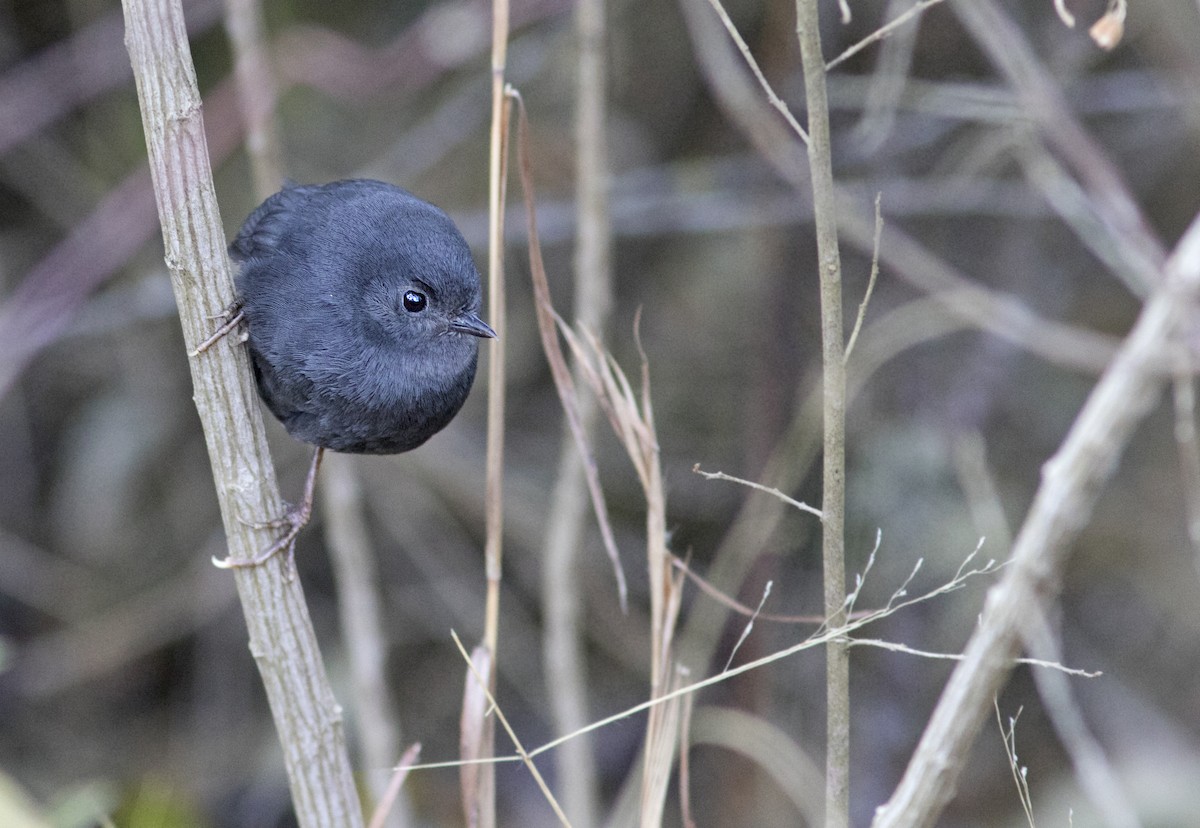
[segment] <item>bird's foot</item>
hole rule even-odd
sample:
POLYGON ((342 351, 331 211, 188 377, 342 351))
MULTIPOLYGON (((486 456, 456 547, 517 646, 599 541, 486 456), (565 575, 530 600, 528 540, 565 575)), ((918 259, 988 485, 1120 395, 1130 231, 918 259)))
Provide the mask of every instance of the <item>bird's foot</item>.
POLYGON ((221 559, 213 558, 214 566, 224 569, 240 568, 260 566, 282 550, 287 549, 289 572, 294 572, 294 552, 295 540, 299 533, 310 521, 313 510, 316 479, 324 449, 319 446, 315 451, 307 474, 303 496, 300 505, 289 508, 281 517, 264 522, 251 522, 239 518, 244 524, 261 529, 285 529, 283 535, 268 547, 252 557, 235 559, 231 556, 221 559))
MULTIPOLYGON (((241 300, 235 300, 220 314, 212 318, 225 320, 213 333, 197 345, 195 349, 188 353, 190 357, 196 357, 206 351, 240 325, 244 318, 244 314, 241 300)), ((236 345, 246 341, 248 335, 244 330, 239 336, 236 345)))
POLYGON ((243 559, 235 559, 231 556, 223 559, 213 558, 213 565, 222 569, 245 568, 259 566, 265 563, 280 552, 286 550, 290 571, 294 571, 294 562, 295 540, 299 533, 311 520, 312 504, 310 501, 288 509, 281 517, 263 522, 241 521, 247 525, 261 529, 285 529, 284 533, 268 547, 252 557, 243 559))

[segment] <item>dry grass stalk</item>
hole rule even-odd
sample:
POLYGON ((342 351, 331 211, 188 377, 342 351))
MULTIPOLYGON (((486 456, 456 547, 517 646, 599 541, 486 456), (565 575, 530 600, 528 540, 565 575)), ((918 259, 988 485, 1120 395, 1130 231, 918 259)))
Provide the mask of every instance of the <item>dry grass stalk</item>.
MULTIPOLYGON (((683 574, 674 575, 671 556, 666 545, 666 502, 650 395, 648 363, 642 351, 640 401, 625 373, 589 330, 578 335, 559 319, 557 326, 573 351, 576 368, 589 386, 632 462, 647 501, 646 528, 651 610, 651 701, 660 698, 674 688, 677 680, 669 671, 673 653, 672 643, 682 595, 683 574)), ((553 324, 557 318, 552 305, 538 238, 531 163, 528 151, 528 122, 520 107, 518 124, 520 168, 529 227, 529 250, 541 338, 566 415, 590 469, 589 480, 602 530, 606 531, 624 605, 624 579, 607 524, 595 468, 577 414, 573 380, 567 369, 553 324)), ((659 825, 678 733, 678 704, 651 707, 647 729, 641 812, 643 826, 659 825)))
MULTIPOLYGON (((645 354, 641 352, 640 402, 623 370, 592 333, 585 330, 578 334, 560 321, 559 328, 569 345, 577 363, 633 464, 647 502, 646 521, 647 562, 650 597, 651 649, 651 702, 669 695, 679 687, 679 671, 672 668, 674 634, 682 596, 683 573, 673 573, 673 558, 666 546, 666 499, 662 480, 659 450, 651 402, 648 364, 645 354)), ((648 827, 660 825, 678 733, 679 711, 678 703, 651 706, 647 726, 641 807, 641 824, 648 827)))
POLYGON ((906 24, 928 8, 939 3, 944 0, 920 0, 915 5, 855 44, 845 50, 835 58, 825 64, 826 71, 831 70, 868 46, 887 37, 900 27, 906 24))
POLYGON ((579 412, 578 394, 555 330, 557 317, 553 307, 538 235, 535 195, 529 151, 528 125, 522 100, 516 89, 510 89, 508 94, 518 105, 518 148, 520 172, 528 225, 528 246, 537 320, 540 338, 566 419, 582 458, 584 472, 604 544, 613 567, 618 589, 618 597, 623 611, 627 605, 627 585, 609 520, 597 468, 579 412))
POLYGON ((421 743, 414 743, 404 752, 398 765, 394 768, 388 785, 383 794, 379 799, 375 812, 372 816, 367 828, 382 828, 398 803, 403 783, 406 779, 412 767, 418 759, 421 749, 421 743))
POLYGON ((483 774, 493 774, 492 766, 487 761, 494 753, 491 737, 492 730, 487 688, 494 681, 491 654, 485 645, 481 645, 474 648, 468 660, 469 669, 465 679, 460 721, 460 756, 463 762, 460 768, 460 785, 466 824, 473 827, 481 824, 485 817, 479 811, 489 804, 480 798, 483 774))
MULTIPOLYGON (((570 824, 550 789, 489 689, 495 680, 485 672, 481 672, 480 667, 488 668, 487 651, 482 647, 477 647, 469 657, 457 634, 452 631, 453 640, 467 664, 469 673, 466 695, 470 702, 469 709, 481 712, 490 719, 498 719, 513 743, 521 760, 529 770, 562 825, 570 828, 570 824)), ((491 770, 494 764, 489 757, 479 757, 477 762, 464 764, 464 769, 491 770)), ((464 701, 464 710, 468 709, 468 704, 464 701)))
MULTIPOLYGON (((680 762, 678 783, 681 814, 681 818, 684 828, 697 828, 691 813, 690 782, 690 770, 689 747, 692 736, 692 724, 695 705, 695 694, 687 694, 682 697, 680 717, 680 725, 678 729, 680 762)), ((681 672, 686 672, 686 668, 681 668, 681 672)))
MULTIPOLYGON (((993 559, 974 566, 981 544, 966 556, 950 580, 914 597, 909 597, 908 590, 924 562, 920 558, 908 576, 892 593, 883 606, 866 612, 850 613, 850 619, 843 627, 824 626, 806 639, 783 649, 687 685, 680 685, 653 699, 648 700, 592 723, 581 731, 556 738, 528 752, 527 756, 531 759, 556 748, 584 732, 594 731, 634 715, 726 681, 747 672, 758 669, 800 652, 824 645, 833 640, 845 639, 853 644, 882 645, 886 642, 851 638, 852 634, 901 610, 959 590, 975 577, 994 574, 1000 567, 993 559)), ((1099 674, 1069 669, 1060 664, 1027 659, 1015 661, 1062 671, 1069 674, 1090 677, 1099 674)), ((919 656, 941 658, 945 656, 907 648, 902 645, 889 645, 891 649, 919 656)), ((872 557, 866 570, 856 578, 857 587, 849 598, 857 598, 873 561, 872 557)), ((464 764, 459 762, 420 764, 420 769, 430 769, 464 764)), ((488 761, 509 762, 522 760, 520 756, 502 756, 488 761)))
MULTIPOLYGON (((505 91, 505 77, 509 31, 509 0, 493 0, 491 119, 489 147, 488 250, 488 305, 491 322, 498 335, 489 345, 488 378, 485 519, 486 528, 485 559, 486 594, 483 644, 489 655, 489 690, 494 689, 499 632, 499 605, 502 570, 503 518, 503 467, 504 445, 506 314, 503 252, 510 111, 505 91)), ((492 828, 496 825, 494 768, 486 763, 470 774, 471 790, 467 789, 468 775, 465 769, 462 780, 465 807, 470 825, 492 828)), ((478 747, 480 756, 494 756, 494 721, 489 717, 483 721, 483 732, 478 747)))
POLYGON ((993 703, 997 721, 1004 745, 1005 753, 1023 811, 1030 828, 1035 828, 1032 805, 1032 799, 1027 778, 1027 768, 1020 766, 1015 743, 1015 725, 1024 708, 1019 708, 1014 716, 1010 717, 1006 730, 1000 711, 998 703, 994 698, 993 703))

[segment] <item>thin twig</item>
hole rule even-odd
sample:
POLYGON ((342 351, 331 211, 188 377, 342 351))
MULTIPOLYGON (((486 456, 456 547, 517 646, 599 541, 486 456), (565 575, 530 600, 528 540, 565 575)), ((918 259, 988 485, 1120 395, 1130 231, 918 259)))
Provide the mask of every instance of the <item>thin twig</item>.
MULTIPOLYGON (((994 574, 1000 567, 993 561, 969 569, 977 550, 965 558, 952 579, 913 598, 904 597, 911 576, 896 590, 886 606, 850 621, 842 627, 826 627, 803 641, 778 651, 690 684, 678 687, 657 698, 653 698, 591 723, 581 730, 554 739, 528 752, 527 756, 531 759, 556 748, 581 733, 594 731, 667 702, 729 680, 750 671, 758 669, 806 650, 825 645, 834 640, 848 640, 852 633, 910 607, 963 588, 968 581, 979 576, 994 574)), ((434 769, 490 762, 494 763, 524 761, 522 756, 502 756, 489 760, 435 762, 418 765, 412 769, 434 769)), ((1042 666, 1063 669, 1061 665, 1047 664, 1042 666)))
MULTIPOLYGON (((861 612, 856 613, 855 607, 859 596, 866 580, 866 576, 874 565, 882 540, 882 530, 877 527, 875 542, 862 571, 855 576, 855 587, 846 598, 845 605, 848 619, 861 615, 861 612)), ((916 569, 922 565, 924 558, 920 558, 909 577, 909 582, 915 575, 916 569)))
MULTIPOLYGON (((940 653, 913 648, 898 642, 874 639, 849 638, 849 646, 866 646, 936 660, 962 661, 963 653, 940 653)), ((1061 662, 1035 658, 1022 657, 1014 660, 1013 664, 1018 664, 1044 668, 1081 678, 1097 678, 1103 675, 1103 671, 1091 671, 1065 666, 1061 662)))
POLYGON ((766 79, 753 56, 748 46, 736 28, 719 0, 708 0, 717 13, 724 27, 737 46, 745 61, 753 73, 771 105, 782 114, 785 120, 795 133, 806 145, 809 141, 808 134, 795 118, 785 102, 780 99, 766 79))
POLYGON ((881 203, 882 193, 877 193, 874 204, 875 208, 875 230, 872 248, 872 259, 868 283, 862 300, 859 306, 857 315, 843 355, 843 362, 847 364, 862 326, 870 299, 873 293, 879 272, 879 256, 880 240, 883 228, 883 221, 881 213, 881 203))
MULTIPOLYGON (((875 337, 860 343, 852 377, 858 388, 892 357, 915 345, 974 325, 1058 365, 1091 373, 1103 372, 1115 352, 1112 337, 1091 335, 1036 315, 1015 298, 981 288, 909 236, 891 227, 885 228, 880 253, 882 264, 935 298, 920 299, 881 316, 875 337), (950 311, 949 317, 937 311, 937 305, 950 311)), ((766 159, 782 180, 799 189, 809 186, 802 150, 790 129, 780 122, 748 76, 738 70, 741 60, 718 23, 695 2, 680 3, 700 67, 719 105, 753 148, 766 159)), ((737 588, 761 549, 763 540, 776 530, 784 512, 771 500, 748 498, 714 555, 708 578, 726 592, 737 588)), ((763 475, 788 490, 807 474, 821 447, 811 436, 819 432, 820 402, 810 389, 802 394, 789 426, 772 453, 763 475)), ((725 623, 725 608, 700 602, 689 615, 684 638, 690 660, 709 661, 725 623)), ((844 238, 864 252, 872 249, 873 229, 870 221, 843 195, 838 220, 844 238)))
POLYGON ((692 471, 710 480, 720 480, 734 482, 774 496, 783 502, 797 509, 810 513, 818 518, 822 517, 821 511, 803 502, 793 499, 776 488, 768 487, 758 483, 729 475, 723 472, 703 472, 698 463, 693 466, 692 471))
POLYGON ((835 58, 824 65, 827 72, 872 44, 881 40, 889 35, 897 28, 905 24, 912 18, 920 14, 928 8, 939 3, 944 0, 921 0, 917 4, 857 43, 848 48, 835 58))
MULTIPOLYGON (((824 624, 826 620, 825 616, 812 614, 806 615, 790 615, 761 612, 740 602, 718 589, 697 573, 683 560, 673 555, 673 565, 682 572, 704 593, 721 605, 745 617, 755 617, 764 621, 789 624, 824 624)), ((849 613, 849 617, 860 618, 870 614, 871 610, 861 610, 849 613)))
POLYGON ((1024 708, 1019 708, 1016 714, 1010 718, 1007 732, 1004 726, 997 700, 993 699, 997 722, 1000 730, 1005 749, 1005 753, 1024 813, 1030 828, 1036 828, 1032 808, 1032 800, 1027 779, 1027 768, 1020 767, 1015 744, 1015 725, 1024 708))
POLYGON ((764 587, 763 592, 757 607, 751 615, 734 645, 731 649, 725 664, 726 671, 732 664, 737 652, 745 641, 753 629, 754 622, 758 617, 761 612, 764 605, 770 594, 773 582, 768 580, 764 587))

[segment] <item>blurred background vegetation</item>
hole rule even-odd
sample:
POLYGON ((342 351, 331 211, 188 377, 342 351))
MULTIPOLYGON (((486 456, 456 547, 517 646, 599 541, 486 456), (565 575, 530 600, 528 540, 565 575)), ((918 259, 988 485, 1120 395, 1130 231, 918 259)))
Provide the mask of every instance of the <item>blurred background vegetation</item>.
MULTIPOLYGON (((208 563, 224 546, 162 251, 119 7, 99 0, 18 0, 0 7, 0 766, 65 826, 111 812, 116 825, 283 826, 294 824, 278 750, 229 574, 208 563)), ((983 535, 982 557, 1002 560, 1051 456, 1107 357, 1141 308, 1137 293, 1112 273, 1086 193, 1042 141, 1012 91, 956 17, 950 1, 830 73, 835 175, 865 216, 880 191, 885 220, 977 284, 1041 320, 1018 337, 983 332, 935 302, 885 258, 856 354, 877 353, 879 364, 849 405, 847 566, 858 572, 883 534, 859 607, 883 603, 921 558, 914 594, 947 581, 983 535), (1083 349, 1040 341, 1049 319, 1095 335, 1083 349)), ((820 434, 802 406, 817 376, 820 345, 809 198, 779 179, 715 103, 678 5, 615 0, 608 5, 615 307, 607 340, 619 359, 636 371, 633 318, 640 308, 667 486, 671 547, 704 574, 743 503, 766 497, 692 474, 694 464, 787 488, 790 495, 819 504, 819 460, 791 447, 820 434), (778 448, 797 483, 761 477, 778 448)), ((485 262, 490 6, 477 0, 407 3, 264 0, 287 176, 306 183, 362 175, 391 180, 448 209, 485 262)), ((1149 825, 1200 824, 1200 589, 1169 399, 1141 427, 1070 563, 1059 617, 1066 663, 1104 674, 1074 683, 1085 716, 1149 825)), ((462 415, 425 447, 402 457, 356 459, 379 573, 392 700, 405 742, 421 741, 424 761, 455 758, 464 670, 448 631, 476 640, 483 625, 484 379, 462 415)), ((1067 2, 1082 23, 1070 30, 1046 0, 1003 5, 1168 247, 1200 207, 1200 7, 1181 0, 1136 0, 1117 49, 1099 51, 1085 33, 1104 1, 1067 2)), ((553 738, 540 636, 540 553, 560 447, 560 409, 535 332, 520 213, 514 197, 509 255, 507 526, 499 696, 527 746, 553 738)), ((813 650, 700 693, 696 736, 717 731, 715 708, 741 709, 777 728, 757 755, 698 744, 691 750, 691 807, 699 825, 799 825, 795 801, 820 793, 784 789, 769 772, 775 748, 823 755, 823 654, 813 650)), ((542 234, 557 305, 570 308, 576 40, 568 0, 514 0, 508 75, 530 107, 542 234)), ((597 454, 631 584, 632 612, 623 617, 592 520, 582 561, 592 720, 643 700, 648 666, 641 491, 615 439, 600 435, 597 454)), ((852 823, 865 825, 897 781, 951 664, 863 647, 852 654, 852 823)), ((225 228, 231 234, 255 204, 218 0, 185 2, 225 228)), ((768 612, 812 615, 820 609, 819 530, 809 515, 780 511, 754 539, 735 598, 753 607, 772 580, 768 612)), ((998 701, 1006 719, 1023 706, 1016 739, 1041 825, 1095 824, 1023 667, 998 701)), ((997 727, 985 727, 943 824, 1024 824, 997 727)), ((793 7, 784 0, 726 4, 775 88, 804 122, 793 7)), ((959 652, 973 626, 986 582, 891 616, 868 634, 932 652, 959 652)), ((299 540, 296 563, 342 704, 348 677, 320 519, 299 540)), ((603 802, 609 806, 638 756, 643 721, 637 716, 593 734, 603 802)), ((419 825, 461 824, 456 772, 417 771, 406 784, 419 825)), ((512 764, 497 771, 501 825, 551 825, 553 817, 524 769, 512 764)), ((912 3, 852 2, 849 24, 823 2, 823 41, 831 58, 912 3)), ((813 627, 758 621, 735 664, 799 642, 813 627)), ((298 494, 308 453, 271 422, 284 492, 298 494)), ((844 245, 847 318, 864 294, 871 251, 844 245)), ((721 670, 746 621, 730 615, 710 663, 689 663, 694 678, 721 670)), ((683 617, 710 600, 692 590, 683 617)))

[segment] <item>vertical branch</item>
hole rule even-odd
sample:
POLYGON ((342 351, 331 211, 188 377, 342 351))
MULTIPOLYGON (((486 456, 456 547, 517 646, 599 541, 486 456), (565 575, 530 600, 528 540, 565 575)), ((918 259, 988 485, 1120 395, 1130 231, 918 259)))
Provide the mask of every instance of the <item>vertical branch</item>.
MULTIPOLYGON (((504 206, 506 187, 507 128, 509 106, 505 93, 505 72, 508 26, 508 0, 493 0, 494 20, 492 54, 492 117, 489 151, 489 313, 496 331, 505 332, 504 260, 504 206)), ((488 586, 484 643, 494 656, 498 641, 498 586, 500 581, 503 525, 503 424, 505 393, 505 339, 502 335, 490 341, 486 480, 487 492, 485 567, 488 586)))
POLYGON ((225 24, 234 57, 234 70, 238 91, 238 101, 245 128, 247 152, 250 158, 256 194, 264 199, 278 189, 282 179, 282 156, 274 115, 276 86, 264 46, 262 9, 259 0, 225 0, 225 24))
MULTIPOLYGON (((505 93, 505 73, 509 19, 509 0, 493 0, 492 83, 492 114, 489 149, 489 240, 488 279, 489 315, 499 336, 490 343, 486 475, 486 519, 485 572, 487 584, 483 646, 487 654, 489 691, 495 692, 496 683, 503 528, 503 454, 504 442, 506 315, 503 245, 509 103, 505 93)), ((495 773, 491 763, 478 767, 477 785, 472 806, 482 828, 495 826, 495 773)), ((494 718, 487 717, 478 754, 488 758, 494 754, 494 718)))
MULTIPOLYGON (((214 189, 197 87, 179 1, 123 0, 127 46, 135 76, 168 266, 188 352, 209 334, 213 320, 234 296, 214 189)), ((298 823, 304 827, 355 828, 363 824, 344 741, 340 710, 325 674, 299 583, 289 572, 285 556, 277 556, 263 565, 235 570, 234 577, 245 614, 251 650, 260 671, 281 743, 298 823)), ((244 348, 216 347, 190 359, 195 401, 205 436, 231 557, 249 558, 275 540, 271 531, 248 523, 277 517, 283 510, 266 444, 265 432, 244 348)))
MULTIPOLYGON (((351 457, 328 451, 321 470, 324 535, 333 568, 341 633, 351 678, 352 723, 359 747, 356 757, 361 766, 372 807, 378 807, 387 796, 395 765, 400 757, 401 735, 390 697, 386 671, 388 647, 380 604, 378 571, 366 528, 361 482, 351 457)), ((402 787, 392 795, 392 806, 381 824, 393 828, 414 824, 408 797, 402 787)))
MULTIPOLYGON (((575 119, 577 240, 575 250, 574 315, 581 325, 603 337, 611 305, 611 230, 608 199, 608 169, 605 133, 606 115, 605 0, 581 0, 577 8, 578 71, 575 119)), ((554 676, 549 695, 556 732, 563 734, 579 731, 588 723, 587 682, 581 618, 583 600, 578 568, 587 511, 587 497, 584 461, 566 424, 560 451, 560 463, 546 530, 542 587, 544 622, 543 652, 547 676, 554 676)), ((596 821, 598 793, 591 739, 587 735, 567 741, 554 755, 565 809, 576 828, 590 828, 596 821)), ((573 369, 580 428, 588 439, 594 430, 596 402, 577 366, 573 369)))
MULTIPOLYGON (((838 247, 824 59, 821 52, 817 0, 797 0, 797 25, 804 76, 808 116, 808 148, 818 252, 821 305, 824 442, 823 491, 823 545, 824 610, 831 628, 845 624, 844 498, 845 486, 845 381, 840 259, 838 247)), ((827 647, 827 707, 826 826, 848 825, 849 727, 849 660, 846 642, 832 640, 827 647)))

